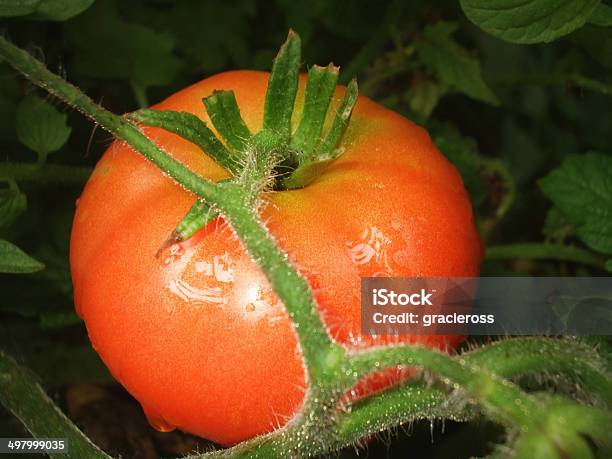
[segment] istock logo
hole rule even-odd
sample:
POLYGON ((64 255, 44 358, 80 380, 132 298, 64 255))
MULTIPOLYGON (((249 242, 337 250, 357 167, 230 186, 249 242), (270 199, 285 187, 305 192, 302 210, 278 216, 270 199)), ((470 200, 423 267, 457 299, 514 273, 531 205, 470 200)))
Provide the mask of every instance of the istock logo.
POLYGON ((372 304, 382 306, 388 305, 397 306, 413 305, 414 306, 425 306, 427 305, 432 306, 430 299, 435 291, 427 292, 427 290, 422 288, 419 293, 399 293, 399 294, 392 290, 382 289, 372 289, 372 304))

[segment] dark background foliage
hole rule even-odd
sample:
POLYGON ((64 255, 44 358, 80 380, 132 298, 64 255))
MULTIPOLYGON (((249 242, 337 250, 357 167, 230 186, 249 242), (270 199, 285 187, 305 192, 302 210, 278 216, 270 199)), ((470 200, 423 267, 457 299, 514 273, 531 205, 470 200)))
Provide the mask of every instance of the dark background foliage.
MULTIPOLYGON (((398 1, 192 0, 98 0, 75 16, 58 22, 37 11, 1 20, 3 33, 115 113, 128 112, 160 100, 179 89, 215 73, 232 69, 269 69, 272 58, 291 26, 302 36, 305 66, 332 61, 343 68, 345 81, 357 75, 361 92, 426 127, 442 151, 458 166, 468 187, 489 256, 483 267, 483 275, 605 275, 612 252, 612 76, 612 29, 591 23, 550 44, 523 45, 507 43, 480 30, 466 18, 459 3, 443 0, 398 1), (494 249, 522 242, 538 243, 542 247, 576 247, 592 258, 587 265, 570 256, 563 260, 537 259, 533 251, 511 248, 508 256, 494 249)), ((0 345, 34 370, 67 412, 96 441, 113 453, 131 457, 173 456, 208 444, 182 434, 161 435, 148 428, 136 404, 115 384, 88 343, 85 328, 73 311, 68 260, 69 235, 72 214, 87 171, 79 168, 93 166, 112 138, 29 83, 0 61, 0 164, 35 161, 66 166, 60 180, 18 179, 0 169, 0 236, 47 266, 32 274, 0 274, 0 345), (41 108, 39 97, 49 102, 41 108)), ((464 458, 486 454, 504 431, 486 422, 464 424, 423 422, 366 442, 369 457, 464 458)), ((0 436, 28 436, 17 420, 4 411, 0 415, 0 436)), ((357 453, 347 449, 340 457, 352 457, 357 453)), ((0 272, 11 271, 1 261, 0 272)))

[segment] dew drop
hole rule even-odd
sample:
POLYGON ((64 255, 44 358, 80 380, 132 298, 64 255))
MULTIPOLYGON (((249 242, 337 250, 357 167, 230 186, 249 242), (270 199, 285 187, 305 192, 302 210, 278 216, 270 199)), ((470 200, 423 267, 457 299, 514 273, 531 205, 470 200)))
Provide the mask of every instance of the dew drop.
POLYGON ((176 427, 165 420, 158 414, 152 410, 143 407, 144 412, 147 419, 150 425, 156 430, 160 432, 170 432, 176 429, 176 427))
POLYGON ((246 305, 245 310, 248 312, 254 312, 256 309, 255 305, 252 303, 250 303, 246 305))

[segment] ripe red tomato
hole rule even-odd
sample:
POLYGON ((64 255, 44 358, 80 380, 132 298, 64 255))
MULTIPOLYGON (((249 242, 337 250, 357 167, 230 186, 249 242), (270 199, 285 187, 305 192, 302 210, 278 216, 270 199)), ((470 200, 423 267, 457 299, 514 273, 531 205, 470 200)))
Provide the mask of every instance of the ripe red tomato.
MULTIPOLYGON (((91 341, 115 377, 138 399, 159 428, 175 427, 229 445, 282 426, 300 407, 305 391, 305 375, 290 320, 260 270, 219 217, 186 242, 174 245, 159 259, 156 252, 196 199, 122 142, 114 142, 99 161, 78 203, 71 240, 71 263, 76 305, 87 327, 91 341)), ((481 259, 481 248, 467 194, 457 171, 434 146, 423 128, 361 96, 343 141, 346 152, 306 188, 267 193, 261 217, 280 246, 309 281, 321 313, 333 337, 348 346, 370 345, 360 335, 360 277, 370 276, 477 276, 481 259)), ((268 73, 241 71, 216 75, 177 93, 153 108, 192 112, 210 124, 201 101, 216 89, 234 90, 244 120, 253 133, 260 130, 268 73)), ((192 144, 163 130, 148 128, 147 135, 189 168, 214 181, 226 178, 228 174, 192 144)), ((438 348, 457 344, 458 337, 420 337, 412 339, 438 348)), ((296 112, 300 112, 305 79, 301 80, 296 112)), ((337 105, 345 89, 338 88, 333 99, 337 105)))

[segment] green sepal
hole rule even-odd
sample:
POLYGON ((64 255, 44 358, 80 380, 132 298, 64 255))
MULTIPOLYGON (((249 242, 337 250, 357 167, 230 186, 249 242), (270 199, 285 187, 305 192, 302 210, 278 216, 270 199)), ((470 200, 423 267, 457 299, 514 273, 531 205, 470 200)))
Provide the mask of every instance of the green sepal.
POLYGON ((300 152, 300 162, 307 161, 313 156, 315 147, 319 141, 325 120, 339 76, 339 68, 330 63, 327 67, 314 66, 309 70, 306 84, 304 105, 301 120, 291 139, 291 148, 300 152))
POLYGON ((217 212, 210 208, 208 204, 203 201, 197 200, 186 215, 176 228, 176 232, 180 235, 182 240, 188 239, 200 229, 204 227, 218 215, 217 212))
POLYGON ((285 143, 289 142, 291 131, 291 119, 297 92, 301 54, 301 38, 290 29, 286 42, 282 46, 274 61, 268 85, 265 102, 263 128, 277 133, 285 143))
POLYGON ((202 100, 207 110, 210 119, 214 127, 232 150, 237 157, 243 157, 249 141, 251 137, 251 133, 243 120, 233 91, 214 91, 212 95, 202 100))
POLYGON ((198 231, 212 221, 219 214, 214 210, 205 202, 201 200, 197 200, 192 206, 188 212, 175 229, 159 248, 156 255, 158 258, 165 249, 174 244, 182 242, 188 239, 198 231))
MULTIPOLYGON (((166 248, 173 244, 182 242, 188 239, 218 216, 218 212, 212 208, 204 200, 197 200, 192 206, 188 212, 179 223, 167 239, 159 248, 156 256, 159 257, 166 248)), ((233 181, 229 179, 225 179, 218 182, 220 184, 233 181)))
POLYGON ((180 112, 169 110, 162 110, 142 109, 128 115, 130 119, 149 126, 158 127, 178 135, 183 138, 195 144, 219 164, 233 174, 237 173, 239 169, 239 164, 223 144, 200 118, 188 112, 180 112))
POLYGON ((319 159, 330 159, 337 156, 336 150, 340 143, 348 125, 358 98, 358 87, 356 79, 352 79, 349 83, 347 87, 342 101, 336 113, 334 120, 325 140, 322 143, 318 149, 316 156, 319 159))
POLYGON ((348 85, 344 96, 338 108, 332 125, 325 139, 320 145, 313 158, 299 165, 294 172, 282 181, 282 187, 285 189, 294 189, 306 186, 319 176, 326 167, 343 153, 343 149, 339 148, 340 143, 348 125, 358 97, 358 86, 354 78, 348 85))

